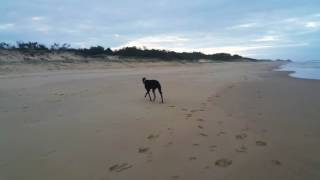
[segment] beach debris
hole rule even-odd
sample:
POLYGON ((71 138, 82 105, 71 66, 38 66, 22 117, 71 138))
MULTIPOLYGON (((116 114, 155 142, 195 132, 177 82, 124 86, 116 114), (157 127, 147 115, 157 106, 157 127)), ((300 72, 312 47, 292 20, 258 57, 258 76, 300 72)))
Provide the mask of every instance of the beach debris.
POLYGON ((239 153, 247 152, 247 147, 246 147, 242 145, 243 146, 239 146, 241 147, 235 149, 236 152, 241 152, 239 153))
POLYGON ((203 122, 204 120, 205 119, 199 118, 198 117, 197 121, 203 122))
POLYGON ((216 166, 221 167, 227 167, 231 165, 232 164, 232 160, 226 159, 227 158, 222 158, 218 160, 215 162, 215 163, 216 166))
POLYGON ((266 146, 268 144, 266 142, 262 141, 256 141, 256 145, 259 146, 266 146))
POLYGON ((217 132, 217 136, 223 135, 227 133, 223 131, 222 131, 218 133, 217 132))
POLYGON ((272 160, 272 162, 271 160, 272 164, 277 165, 281 165, 282 163, 278 160, 272 160))
POLYGON ((122 164, 118 164, 112 165, 113 166, 109 167, 109 171, 114 172, 120 172, 128 169, 133 167, 134 166, 127 164, 129 163, 120 163, 122 164))
POLYGON ((154 135, 156 134, 150 134, 147 138, 147 139, 152 140, 159 138, 159 134, 154 135))
POLYGON ((150 150, 149 149, 148 147, 142 147, 138 149, 139 154, 140 153, 144 153, 150 150))
POLYGON ((207 134, 203 133, 199 133, 199 135, 206 137, 209 136, 207 134))
POLYGON ((235 138, 239 140, 245 139, 247 136, 247 134, 246 133, 243 133, 235 135, 235 138))

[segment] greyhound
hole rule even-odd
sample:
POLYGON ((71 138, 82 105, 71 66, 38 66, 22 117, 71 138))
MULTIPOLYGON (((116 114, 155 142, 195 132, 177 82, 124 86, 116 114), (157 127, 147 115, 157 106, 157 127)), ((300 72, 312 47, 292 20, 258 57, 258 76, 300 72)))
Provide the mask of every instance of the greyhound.
POLYGON ((147 92, 146 91, 145 98, 148 94, 149 96, 150 101, 152 101, 150 93, 151 88, 154 96, 153 99, 153 101, 155 101, 156 97, 155 91, 157 88, 161 97, 161 101, 163 104, 163 98, 162 93, 161 86, 159 82, 160 81, 154 80, 147 80, 144 76, 142 79, 144 85, 147 92))

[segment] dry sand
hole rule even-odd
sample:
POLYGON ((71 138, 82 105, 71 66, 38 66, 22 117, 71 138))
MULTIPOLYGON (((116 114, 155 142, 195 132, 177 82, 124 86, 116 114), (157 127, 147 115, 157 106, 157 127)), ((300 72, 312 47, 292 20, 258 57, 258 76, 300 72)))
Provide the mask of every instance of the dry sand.
POLYGON ((290 179, 320 179, 320 123, 319 119, 320 97, 320 83, 316 81, 289 78, 286 73, 271 71, 280 63, 217 63, 215 64, 204 64, 161 66, 145 66, 133 64, 129 67, 82 70, 75 70, 43 71, 36 73, 22 73, 18 71, 0 76, 0 180, 113 180, 122 179, 138 180, 147 179, 159 180, 182 179, 186 180, 239 179, 251 180, 290 179), (141 77, 160 79, 163 86, 165 103, 151 102, 143 98, 144 92, 141 77))

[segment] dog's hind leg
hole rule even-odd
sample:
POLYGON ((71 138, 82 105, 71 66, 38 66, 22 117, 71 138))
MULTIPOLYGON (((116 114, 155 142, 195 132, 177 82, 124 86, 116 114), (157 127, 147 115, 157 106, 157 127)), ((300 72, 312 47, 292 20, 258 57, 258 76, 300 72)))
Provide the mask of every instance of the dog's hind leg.
POLYGON ((150 91, 149 89, 147 93, 149 96, 150 101, 152 101, 150 93, 150 91))
POLYGON ((153 96, 153 101, 155 101, 156 97, 155 89, 152 89, 153 94, 154 98, 153 96))
POLYGON ((163 104, 163 97, 161 87, 159 87, 158 90, 161 97, 161 101, 163 104))

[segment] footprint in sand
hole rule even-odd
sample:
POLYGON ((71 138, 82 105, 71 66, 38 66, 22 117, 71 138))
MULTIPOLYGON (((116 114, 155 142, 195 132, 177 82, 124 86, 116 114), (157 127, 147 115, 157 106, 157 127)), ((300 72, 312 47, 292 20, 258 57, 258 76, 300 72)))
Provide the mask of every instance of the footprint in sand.
POLYGON ((198 118, 197 121, 204 122, 205 120, 201 118, 198 118))
POLYGON ((145 153, 149 151, 149 148, 147 147, 140 147, 138 150, 139 153, 145 153))
POLYGON ((218 133, 217 132, 217 136, 220 136, 226 134, 226 132, 222 131, 218 133))
POLYGON ((243 146, 239 146, 241 147, 235 149, 236 152, 238 152, 242 153, 247 152, 247 147, 246 147, 242 145, 243 146))
POLYGON ((192 161, 198 159, 196 157, 192 156, 188 158, 190 159, 188 160, 192 161))
POLYGON ((201 144, 195 143, 194 142, 193 146, 199 146, 201 144))
POLYGON ((227 158, 223 158, 218 160, 215 162, 215 164, 216 166, 221 167, 227 167, 231 165, 232 164, 232 160, 226 159, 227 158))
POLYGON ((28 106, 23 106, 22 109, 28 109, 30 107, 28 106))
POLYGON ((179 179, 181 177, 179 176, 171 176, 172 179, 179 179))
POLYGON ((217 146, 216 145, 213 145, 209 146, 209 149, 211 152, 215 151, 215 150, 217 146))
POLYGON ((169 142, 163 146, 167 147, 174 145, 173 144, 173 142, 169 142))
POLYGON ((207 137, 208 135, 204 133, 199 133, 200 136, 207 137))
POLYGON ((246 138, 247 138, 247 134, 246 133, 243 133, 235 135, 235 138, 238 140, 242 140, 246 138))
POLYGON ((150 140, 154 140, 158 138, 159 138, 159 134, 151 134, 146 138, 150 140))
POLYGON ((223 124, 223 121, 218 121, 216 122, 220 125, 223 124))
POLYGON ((151 162, 153 161, 153 155, 151 151, 147 153, 147 158, 146 162, 150 163, 151 162))
POLYGON ((198 111, 197 109, 193 109, 189 111, 192 113, 194 113, 198 111))
POLYGON ((278 160, 273 160, 271 161, 273 165, 277 165, 278 166, 283 164, 278 160))
POLYGON ((190 113, 188 114, 186 114, 186 118, 188 118, 192 117, 192 114, 190 113))
POLYGON ((203 126, 200 125, 196 126, 200 129, 203 129, 203 126))
POLYGON ((180 110, 184 111, 188 111, 188 109, 187 108, 183 108, 180 110))
POLYGON ((122 164, 118 164, 112 165, 113 166, 109 167, 109 171, 114 172, 120 172, 128 169, 133 167, 134 166, 127 164, 129 163, 120 163, 122 164))
POLYGON ((59 92, 53 94, 55 95, 62 96, 66 94, 62 93, 57 93, 59 92))
POLYGON ((263 141, 256 141, 256 145, 259 146, 267 146, 267 143, 263 141))

